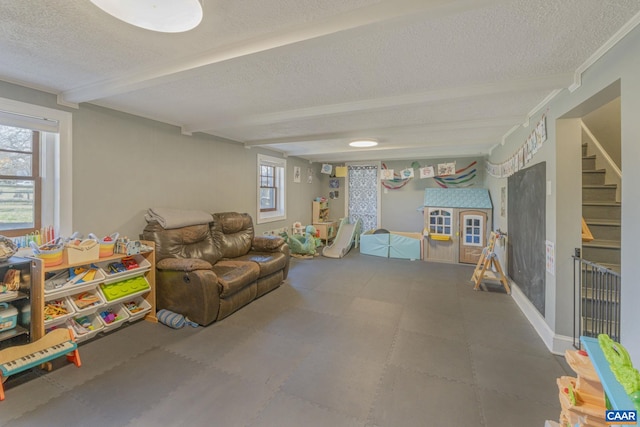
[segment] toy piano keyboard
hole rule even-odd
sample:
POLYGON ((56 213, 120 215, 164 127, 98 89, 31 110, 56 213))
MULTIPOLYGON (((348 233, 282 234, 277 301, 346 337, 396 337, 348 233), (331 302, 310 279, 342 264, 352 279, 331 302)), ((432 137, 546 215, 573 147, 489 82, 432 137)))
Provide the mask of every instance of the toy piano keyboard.
POLYGON ((31 343, 18 346, 10 347, 0 351, 0 401, 5 400, 4 389, 2 384, 7 377, 21 372, 45 363, 66 354, 68 360, 80 368, 81 363, 79 354, 73 333, 70 329, 64 328, 60 328, 50 332, 40 339, 31 343))

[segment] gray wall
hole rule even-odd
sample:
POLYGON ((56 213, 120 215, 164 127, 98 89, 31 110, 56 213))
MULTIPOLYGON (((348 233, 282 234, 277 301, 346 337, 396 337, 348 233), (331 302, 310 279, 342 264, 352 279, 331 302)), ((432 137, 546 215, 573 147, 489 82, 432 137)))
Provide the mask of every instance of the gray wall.
POLYGON ((621 166, 621 136, 620 115, 621 101, 619 97, 614 100, 597 109, 593 112, 586 115, 582 119, 585 124, 590 130, 611 158, 619 169, 621 166))
MULTIPOLYGON (((581 194, 579 164, 575 159, 580 157, 575 118, 583 117, 616 98, 616 92, 621 95, 621 133, 623 181, 622 190, 622 342, 629 350, 636 366, 640 366, 640 313, 636 307, 640 297, 640 286, 636 278, 640 276, 640 265, 637 261, 636 246, 640 236, 640 223, 637 219, 637 214, 640 210, 640 191, 636 183, 640 181, 640 170, 635 164, 640 157, 640 81, 637 77, 640 73, 640 56, 635 54, 640 46, 640 28, 636 28, 582 75, 582 85, 572 93, 565 89, 548 104, 546 113, 549 139, 543 148, 534 158, 533 162, 547 161, 547 180, 551 182, 551 195, 547 195, 547 239, 556 243, 556 275, 547 274, 546 324, 558 335, 571 336, 573 308, 571 255, 574 247, 580 247, 579 207, 581 194)), ((488 160, 495 163, 502 162, 523 144, 531 129, 522 127, 508 137, 505 144, 494 149, 488 160)), ((495 201, 506 180, 487 177, 486 182, 495 201)), ((508 230, 508 218, 501 218, 499 214, 494 213, 495 224, 504 230, 508 230)), ((530 121, 535 124, 541 115, 536 115, 530 121)))
MULTIPOLYGON (((257 149, 247 149, 241 144, 221 141, 204 134, 182 135, 178 127, 88 104, 82 104, 78 110, 58 106, 53 95, 5 83, 0 81, 0 97, 70 111, 73 115, 73 228, 86 234, 90 232, 102 235, 116 231, 135 239, 145 226, 144 213, 149 207, 167 207, 205 210, 210 212, 231 211, 249 212, 255 219, 256 211, 257 153, 283 157, 278 153, 257 149)), ((297 219, 311 217, 311 198, 320 191, 320 182, 316 179, 309 185, 306 180, 306 170, 311 167, 315 176, 319 167, 301 159, 289 157, 287 161, 287 220, 257 225, 255 231, 260 232, 291 225, 297 219), (301 166, 303 173, 302 183, 293 183, 293 166, 301 166)))
MULTIPOLYGON (((395 190, 387 189, 381 185, 381 227, 391 231, 412 232, 421 232, 423 228, 423 217, 422 212, 417 210, 423 207, 425 188, 438 187, 433 178, 420 179, 418 170, 414 170, 415 177, 405 186, 395 190)), ((422 167, 432 165, 437 169, 437 163, 456 162, 456 168, 461 169, 476 161, 476 165, 464 172, 465 173, 474 168, 476 169, 476 178, 466 184, 476 187, 482 187, 484 183, 484 176, 485 172, 484 159, 479 157, 470 158, 418 159, 382 162, 390 169, 399 172, 404 169, 410 168, 413 162, 417 162, 422 167)), ((340 185, 340 198, 330 202, 331 212, 331 217, 337 219, 344 216, 346 207, 345 192, 345 178, 338 178, 340 185)), ((329 191, 329 179, 327 175, 323 175, 321 179, 324 197, 328 197, 329 191)), ((494 201, 494 209, 497 202, 494 201)))
MULTIPOLYGON (((382 187, 381 204, 381 227, 391 231, 412 232, 421 232, 424 226, 423 215, 418 209, 424 207, 424 188, 438 187, 435 180, 431 178, 420 179, 418 170, 414 170, 416 176, 403 188, 395 190, 388 190, 382 187)), ((456 162, 456 169, 461 169, 466 167, 474 161, 478 163, 463 173, 468 173, 471 169, 476 168, 476 178, 466 183, 478 187, 482 187, 484 179, 484 160, 480 158, 441 158, 439 159, 419 159, 415 160, 422 167, 433 165, 436 169, 439 163, 456 162)), ((397 172, 410 167, 414 160, 406 161, 384 161, 387 167, 397 172)))

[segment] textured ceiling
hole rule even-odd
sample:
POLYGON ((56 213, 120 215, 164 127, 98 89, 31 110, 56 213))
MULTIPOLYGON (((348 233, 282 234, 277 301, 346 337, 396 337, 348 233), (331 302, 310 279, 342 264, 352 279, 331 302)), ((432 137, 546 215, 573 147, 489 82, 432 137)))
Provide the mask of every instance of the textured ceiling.
POLYGON ((205 16, 201 25, 188 33, 162 34, 139 29, 108 16, 87 0, 3 0, 0 4, 0 79, 52 92, 66 105, 88 102, 181 126, 184 133, 202 132, 252 146, 261 146, 315 161, 384 160, 407 158, 448 157, 486 154, 515 126, 524 123, 533 109, 555 91, 573 85, 576 71, 609 40, 639 22, 639 0, 322 0, 203 0, 205 16), (356 150, 346 144, 358 137, 378 138, 380 145, 374 149, 356 150))

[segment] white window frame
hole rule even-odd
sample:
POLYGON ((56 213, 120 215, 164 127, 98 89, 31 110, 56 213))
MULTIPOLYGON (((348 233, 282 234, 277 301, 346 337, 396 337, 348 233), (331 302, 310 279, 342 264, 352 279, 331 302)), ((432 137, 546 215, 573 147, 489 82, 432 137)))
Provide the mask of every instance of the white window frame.
POLYGON ((286 159, 269 156, 261 154, 257 154, 257 184, 256 191, 257 195, 256 200, 256 223, 259 224, 285 220, 286 218, 286 176, 287 164, 286 159), (276 168, 275 184, 278 196, 276 210, 270 211, 262 212, 260 208, 260 189, 261 185, 260 174, 260 170, 262 165, 272 166, 276 168))
POLYGON ((453 210, 445 208, 429 208, 428 212, 428 216, 429 220, 427 226, 429 234, 452 236, 453 234, 453 210), (431 218, 442 218, 443 220, 442 224, 437 224, 433 225, 431 222, 431 218), (439 233, 435 231, 437 226, 441 226, 445 231, 447 227, 449 231, 448 233, 445 232, 439 233), (446 225, 444 219, 449 217, 449 223, 450 224, 446 225), (439 214, 442 212, 446 212, 450 215, 447 216, 439 214), (432 213, 436 213, 436 215, 432 217, 432 213))
MULTIPOLYGON (((463 215, 464 222, 462 226, 463 242, 464 246, 476 246, 481 247, 485 245, 483 245, 484 225, 484 220, 483 216, 479 215, 463 215), (480 232, 478 236, 479 238, 479 243, 471 242, 472 243, 467 242, 467 236, 475 236, 475 234, 467 234, 467 226, 466 222, 470 219, 473 220, 478 220, 479 224, 480 232)), ((471 227, 472 228, 476 227, 473 224, 471 227)))
POLYGON ((68 112, 4 98, 0 98, 0 123, 9 126, 25 127, 46 133, 41 149, 41 169, 46 167, 45 152, 53 167, 41 170, 42 179, 47 181, 48 188, 43 182, 42 193, 42 225, 52 224, 59 234, 69 236, 72 232, 72 114, 68 112))

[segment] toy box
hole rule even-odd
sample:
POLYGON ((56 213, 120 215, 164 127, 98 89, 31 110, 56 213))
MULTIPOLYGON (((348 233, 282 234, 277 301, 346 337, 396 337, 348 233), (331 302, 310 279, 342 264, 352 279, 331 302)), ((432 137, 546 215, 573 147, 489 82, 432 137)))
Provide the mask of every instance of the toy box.
POLYGON ((79 342, 85 341, 92 338, 105 328, 96 313, 86 315, 76 316, 68 320, 66 323, 72 327, 76 335, 76 341, 79 342))
POLYGON ((67 263, 72 265, 77 264, 88 263, 99 260, 100 246, 96 240, 88 239, 81 242, 77 245, 66 245, 64 251, 64 257, 67 263))
POLYGON ((99 320, 103 323, 104 327, 103 331, 106 332, 119 327, 129 318, 129 315, 122 304, 118 304, 102 310, 96 313, 98 316, 99 320))
POLYGON ((89 237, 98 241, 100 249, 99 250, 99 257, 102 258, 108 257, 114 254, 115 244, 119 237, 119 233, 116 232, 102 239, 98 238, 95 234, 90 233, 89 237))
POLYGON ((29 243, 33 251, 34 256, 41 259, 45 267, 50 267, 62 264, 63 262, 63 251, 64 247, 59 238, 55 241, 49 242, 43 245, 39 246, 33 242, 29 243))
POLYGON ((133 297, 141 294, 151 289, 147 280, 142 275, 112 283, 100 283, 100 289, 107 302, 114 301, 129 296, 133 297))
POLYGON ((10 330, 15 328, 16 326, 18 311, 15 307, 6 303, 0 303, 0 332, 10 330))
POLYGON ((151 304, 144 299, 144 298, 140 296, 133 299, 124 301, 122 304, 129 315, 129 322, 132 322, 142 318, 151 310, 151 304))
POLYGON ((105 274, 101 268, 90 265, 87 266, 73 267, 59 271, 45 279, 44 293, 47 297, 55 295, 62 296, 69 295, 94 288, 96 283, 105 280, 105 274))
POLYGON ((54 324, 58 324, 71 317, 75 314, 75 310, 66 296, 45 301, 44 308, 44 323, 45 327, 54 324))
POLYGON ((421 259, 422 237, 422 233, 413 233, 393 232, 381 234, 373 234, 373 231, 364 232, 360 237, 360 252, 364 254, 384 257, 406 259, 421 259))
POLYGON ((68 296, 69 300, 78 315, 84 315, 92 313, 96 311, 101 307, 105 305, 105 301, 100 292, 96 289, 91 289, 86 291, 81 292, 68 296))

